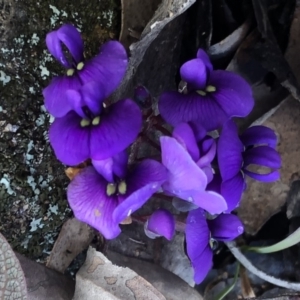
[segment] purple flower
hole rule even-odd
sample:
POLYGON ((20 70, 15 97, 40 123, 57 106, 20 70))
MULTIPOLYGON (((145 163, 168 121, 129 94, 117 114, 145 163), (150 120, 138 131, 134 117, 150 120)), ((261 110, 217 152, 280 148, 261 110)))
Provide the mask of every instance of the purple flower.
POLYGON ((153 213, 145 224, 145 231, 146 235, 150 238, 154 238, 162 236, 164 236, 166 239, 171 240, 175 232, 175 220, 173 215, 168 211, 164 209, 158 209, 153 213))
POLYGON ((180 72, 182 80, 187 83, 186 90, 181 93, 173 91, 164 93, 160 96, 159 103, 159 110, 162 117, 170 124, 175 125, 181 122, 197 121, 209 131, 220 128, 230 117, 245 117, 250 113, 254 105, 254 101, 251 88, 247 82, 243 78, 238 75, 228 71, 218 70, 214 71, 208 56, 201 48, 197 54, 197 58, 189 61, 182 65, 180 72))
MULTIPOLYGON (((120 232, 119 223, 121 222, 142 206, 153 194, 161 188, 161 184, 166 180, 166 170, 160 163, 149 159, 145 160, 138 165, 127 174, 124 168, 126 155, 122 155, 116 159, 112 165, 119 161, 120 166, 116 167, 111 166, 113 170, 105 173, 115 173, 113 172, 121 167, 123 176, 122 178, 114 174, 113 180, 108 180, 97 172, 94 167, 87 167, 74 178, 69 185, 67 193, 68 201, 77 219, 88 224, 101 232, 106 239, 114 239, 120 232)), ((98 170, 102 168, 108 169, 106 164, 98 164, 98 170)))
POLYGON ((221 189, 221 193, 227 201, 229 212, 236 208, 241 198, 242 193, 245 187, 244 173, 254 179, 265 182, 270 182, 279 179, 280 175, 278 170, 281 166, 281 157, 275 149, 277 139, 273 130, 263 126, 255 126, 248 128, 239 138, 236 124, 231 120, 224 124, 218 143, 217 151, 218 153, 218 161, 222 180, 221 189), (252 165, 256 165, 266 167, 270 171, 264 174, 260 174, 253 172, 248 169, 252 165))
POLYGON ((94 160, 98 160, 107 159, 122 151, 132 143, 139 133, 142 123, 142 115, 138 105, 129 99, 121 100, 107 107, 103 106, 102 90, 98 84, 94 82, 89 82, 78 91, 70 90, 66 93, 67 97, 72 99, 72 111, 68 112, 65 116, 56 119, 50 128, 49 135, 50 142, 58 159, 65 164, 70 165, 76 165, 90 158, 94 160))
POLYGON ((223 197, 219 194, 213 191, 206 191, 206 187, 208 182, 208 176, 212 179, 212 169, 210 164, 214 157, 216 149, 214 141, 207 139, 203 139, 203 134, 198 133, 198 137, 202 137, 202 141, 197 141, 194 133, 191 127, 185 123, 181 123, 173 130, 173 137, 164 136, 160 138, 163 165, 168 169, 168 180, 163 185, 163 190, 169 194, 190 202, 206 210, 212 214, 220 213, 227 209, 227 204, 223 197), (201 150, 206 151, 201 153, 201 150))
POLYGON ((213 253, 212 248, 214 240, 219 241, 229 241, 234 239, 243 233, 244 229, 241 222, 237 216, 230 214, 222 214, 212 220, 206 220, 205 213, 202 209, 197 209, 189 212, 186 222, 186 236, 187 254, 191 261, 194 271, 194 280, 197 284, 201 283, 206 276, 213 265, 213 253))
POLYGON ((67 24, 62 26, 58 29, 47 34, 46 43, 49 51, 61 64, 66 70, 66 75, 55 77, 47 87, 43 91, 43 95, 45 99, 45 108, 55 117, 62 117, 72 110, 72 100, 65 95, 66 90, 78 90, 82 85, 91 81, 97 81, 101 86, 103 99, 107 97, 118 87, 125 73, 127 66, 127 55, 123 46, 118 41, 109 41, 101 47, 98 55, 89 61, 84 62, 83 47, 83 42, 77 29, 71 25, 67 24), (69 50, 70 58, 66 56, 62 46, 64 46, 69 50))

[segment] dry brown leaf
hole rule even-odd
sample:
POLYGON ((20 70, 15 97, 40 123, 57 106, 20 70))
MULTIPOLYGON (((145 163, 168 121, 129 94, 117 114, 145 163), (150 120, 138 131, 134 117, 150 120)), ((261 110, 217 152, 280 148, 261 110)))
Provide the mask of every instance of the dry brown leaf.
POLYGON ((84 299, 95 300, 99 300, 103 299, 110 300, 120 299, 125 300, 167 300, 164 296, 148 282, 133 271, 128 268, 124 268, 113 265, 103 254, 90 247, 87 254, 87 258, 84 264, 78 272, 76 276, 76 286, 74 300, 80 300, 84 299))
POLYGON ((51 252, 49 259, 47 263, 47 267, 48 267, 62 273, 64 273, 67 268, 76 256, 88 247, 94 236, 94 231, 91 227, 86 224, 81 222, 74 218, 66 221, 63 226, 51 252))

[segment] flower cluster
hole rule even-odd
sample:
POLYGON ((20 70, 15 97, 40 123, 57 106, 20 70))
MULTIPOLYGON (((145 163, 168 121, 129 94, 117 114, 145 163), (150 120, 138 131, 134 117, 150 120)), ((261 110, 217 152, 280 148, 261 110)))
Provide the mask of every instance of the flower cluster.
MULTIPOLYGON (((214 70, 207 54, 201 48, 197 54, 197 58, 186 62, 179 70, 185 87, 180 91, 164 92, 159 98, 158 107, 162 118, 174 128, 171 135, 160 134, 160 143, 161 161, 145 158, 137 163, 128 164, 129 147, 136 139, 139 133, 141 137, 147 136, 147 132, 141 131, 143 118, 148 118, 151 110, 151 96, 143 86, 136 89, 135 101, 128 99, 122 99, 110 105, 104 102, 107 98, 119 85, 125 73, 127 65, 126 51, 120 43, 115 41, 108 42, 101 47, 97 56, 87 62, 83 60, 83 42, 78 31, 71 25, 64 25, 60 28, 48 34, 46 40, 49 51, 66 69, 66 74, 54 78, 44 90, 45 106, 56 119, 50 128, 49 139, 57 158, 66 165, 75 166, 85 161, 89 165, 80 171, 70 183, 67 191, 68 201, 76 218, 94 227, 107 239, 115 238, 121 231, 119 225, 149 200, 156 193, 164 193, 165 197, 172 201, 175 208, 186 217, 185 231, 188 255, 195 273, 194 278, 196 283, 200 283, 211 268, 213 254, 212 245, 214 240, 225 241, 234 239, 243 233, 243 226, 237 215, 230 213, 238 206, 246 186, 244 175, 263 181, 273 181, 279 178, 278 170, 281 165, 280 157, 275 148, 277 140, 274 131, 262 126, 249 127, 240 137, 232 117, 245 117, 251 112, 254 102, 250 86, 242 77, 228 71, 214 70), (251 171, 251 164, 268 168, 268 173, 261 174, 251 171), (220 134, 217 138, 209 134, 214 130, 219 130, 220 134), (140 107, 147 108, 147 113, 142 113, 140 107)), ((161 207, 148 217, 145 226, 145 233, 151 238, 162 236, 169 240, 174 236, 176 225, 176 216, 161 207)))

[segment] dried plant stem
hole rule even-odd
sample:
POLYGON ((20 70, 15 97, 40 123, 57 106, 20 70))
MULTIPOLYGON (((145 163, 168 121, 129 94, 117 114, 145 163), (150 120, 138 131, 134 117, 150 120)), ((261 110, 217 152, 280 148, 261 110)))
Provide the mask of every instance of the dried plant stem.
POLYGON ((283 287, 288 289, 292 289, 296 291, 300 291, 300 283, 291 282, 276 278, 256 268, 244 255, 236 245, 234 241, 230 242, 225 242, 225 243, 231 252, 234 256, 244 267, 257 276, 262 279, 268 282, 277 286, 283 287))

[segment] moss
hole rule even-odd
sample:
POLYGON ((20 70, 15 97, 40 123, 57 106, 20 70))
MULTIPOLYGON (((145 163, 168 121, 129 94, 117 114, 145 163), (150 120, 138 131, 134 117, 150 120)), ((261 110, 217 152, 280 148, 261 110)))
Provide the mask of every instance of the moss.
POLYGON ((67 204, 65 191, 68 181, 64 173, 64 167, 55 159, 47 138, 47 134, 51 119, 43 107, 42 89, 46 86, 53 76, 62 71, 59 65, 52 59, 45 46, 45 35, 51 30, 66 22, 71 23, 80 28, 86 43, 85 56, 89 57, 97 53, 100 44, 109 39, 118 37, 120 12, 120 3, 115 0, 109 0, 73 1, 69 0, 58 2, 53 5, 53 1, 39 1, 27 0, 26 4, 21 2, 14 4, 17 6, 0 7, 0 17, 1 9, 10 10, 5 13, 11 17, 10 22, 0 25, 8 28, 0 28, 5 34, 5 40, 0 40, 0 87, 1 91, 0 128, 0 230, 7 239, 14 249, 32 258, 43 260, 47 256, 64 221, 71 213, 67 204))

